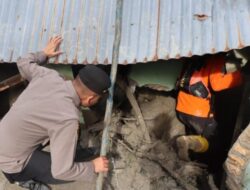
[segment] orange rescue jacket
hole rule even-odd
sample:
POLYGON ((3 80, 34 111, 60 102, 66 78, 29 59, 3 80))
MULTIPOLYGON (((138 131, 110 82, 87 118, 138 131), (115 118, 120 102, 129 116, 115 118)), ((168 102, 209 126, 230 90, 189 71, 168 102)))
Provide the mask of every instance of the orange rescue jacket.
POLYGON ((222 72, 225 62, 224 56, 219 55, 215 55, 210 57, 206 62, 204 66, 198 71, 194 71, 190 79, 189 84, 190 85, 200 82, 204 85, 209 93, 208 94, 207 98, 203 98, 192 95, 190 92, 180 89, 179 93, 178 93, 176 110, 183 113, 194 116, 207 118, 208 117, 212 117, 213 113, 211 111, 211 90, 216 91, 220 91, 226 89, 232 88, 238 86, 242 83, 242 76, 239 70, 235 72, 226 74, 222 72))

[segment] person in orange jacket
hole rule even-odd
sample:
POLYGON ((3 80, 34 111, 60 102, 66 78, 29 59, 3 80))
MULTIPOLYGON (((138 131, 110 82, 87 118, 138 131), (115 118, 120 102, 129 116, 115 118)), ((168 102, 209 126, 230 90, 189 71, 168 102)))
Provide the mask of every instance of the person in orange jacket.
POLYGON ((196 135, 191 135, 181 136, 176 139, 176 143, 178 148, 178 153, 181 158, 189 161, 188 150, 199 153, 208 151, 209 145, 209 140, 216 134, 217 122, 215 121, 213 107, 213 91, 219 91, 235 87, 241 85, 243 80, 242 76, 239 69, 246 64, 246 60, 239 57, 236 51, 232 51, 229 56, 221 55, 222 54, 206 56, 203 63, 192 62, 184 72, 179 82, 178 86, 179 90, 177 98, 176 112, 181 122, 182 122, 196 135))

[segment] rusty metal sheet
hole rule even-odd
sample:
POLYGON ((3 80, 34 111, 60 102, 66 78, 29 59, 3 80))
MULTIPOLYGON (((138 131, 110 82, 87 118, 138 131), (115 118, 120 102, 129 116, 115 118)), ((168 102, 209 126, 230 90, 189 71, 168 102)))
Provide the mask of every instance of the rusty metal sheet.
MULTIPOLYGON (((168 59, 226 51, 236 48, 242 48, 250 45, 250 21, 249 16, 250 4, 248 0, 135 0, 124 0, 121 43, 119 55, 119 64, 128 64, 142 62, 155 61, 159 59, 168 59)), ((65 53, 56 59, 51 59, 51 63, 78 64, 110 64, 112 57, 112 50, 114 39, 114 27, 116 4, 116 0, 80 0, 7 0, 0 0, 0 62, 16 62, 18 57, 28 52, 41 50, 51 35, 62 34, 64 39, 61 48, 65 53)))

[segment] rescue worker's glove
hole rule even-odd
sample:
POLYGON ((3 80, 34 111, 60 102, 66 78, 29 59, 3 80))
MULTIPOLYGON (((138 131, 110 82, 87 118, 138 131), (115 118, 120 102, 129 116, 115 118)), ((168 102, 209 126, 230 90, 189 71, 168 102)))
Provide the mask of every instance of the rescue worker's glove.
POLYGON ((225 74, 230 73, 232 73, 239 70, 246 65, 248 61, 240 52, 241 51, 235 50, 233 50, 229 52, 226 56, 225 65, 222 72, 225 74))

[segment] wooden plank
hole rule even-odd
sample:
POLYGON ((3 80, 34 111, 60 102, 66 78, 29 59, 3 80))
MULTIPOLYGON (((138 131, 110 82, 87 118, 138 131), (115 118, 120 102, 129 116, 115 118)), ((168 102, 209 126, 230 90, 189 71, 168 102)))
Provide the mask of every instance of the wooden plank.
POLYGON ((18 74, 16 75, 15 75, 1 82, 0 83, 0 92, 5 91, 3 90, 9 89, 9 88, 21 83, 22 82, 25 80, 20 76, 22 75, 18 74))

